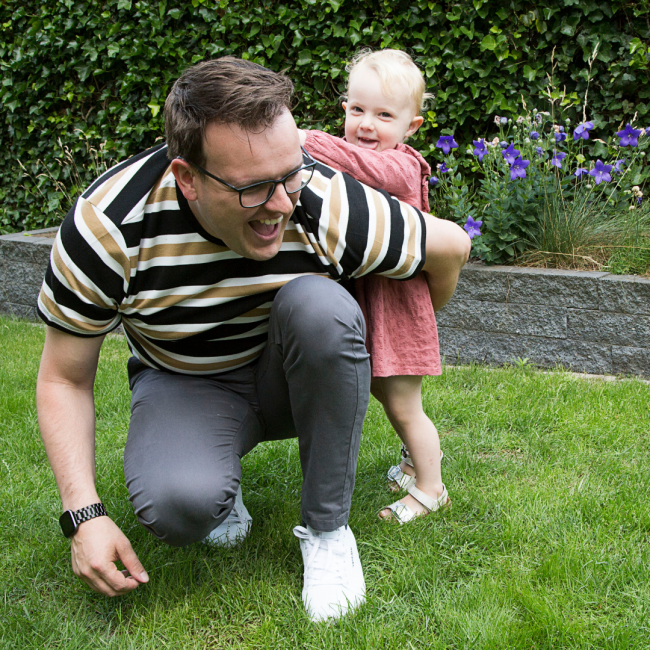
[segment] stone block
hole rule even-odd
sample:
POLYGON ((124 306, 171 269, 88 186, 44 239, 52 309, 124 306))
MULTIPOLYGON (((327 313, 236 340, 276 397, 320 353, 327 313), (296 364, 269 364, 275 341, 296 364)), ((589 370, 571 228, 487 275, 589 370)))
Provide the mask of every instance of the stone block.
POLYGON ((622 276, 609 274, 600 280, 599 284, 600 302, 599 309, 602 311, 650 315, 650 279, 637 276, 622 276))
POLYGON ((607 273, 567 271, 554 269, 540 269, 513 267, 508 277, 508 290, 506 298, 506 302, 584 309, 598 309, 599 299, 599 280, 607 273))
POLYGON ((40 321, 36 307, 32 306, 7 302, 0 304, 0 309, 4 315, 6 315, 21 319, 36 321, 40 321))
POLYGON ((618 374, 633 375, 650 377, 650 349, 646 348, 612 346, 612 363, 613 373, 618 374))
POLYGON ((627 346, 643 348, 650 348, 650 317, 641 315, 582 310, 568 310, 568 338, 573 339, 620 346, 627 346))
POLYGON ((495 302, 505 302, 507 294, 508 285, 507 276, 509 267, 488 267, 482 264, 467 264, 461 271, 455 295, 451 302, 458 300, 475 300, 495 302))
POLYGON ((0 255, 8 265, 16 261, 21 261, 29 263, 45 265, 48 264, 54 239, 36 239, 30 240, 25 237, 18 239, 10 239, 18 236, 5 236, 0 238, 0 255))
POLYGON ((439 333, 441 355, 445 356, 450 363, 461 362, 478 362, 492 364, 510 363, 519 358, 526 358, 532 363, 545 367, 555 367, 559 365, 570 370, 595 374, 610 374, 612 370, 612 359, 611 346, 593 343, 585 343, 573 340, 490 333, 441 327, 439 333))
POLYGON ((566 312, 564 308, 504 303, 485 302, 473 300, 456 300, 448 304, 445 309, 436 314, 438 326, 486 332, 506 333, 555 338, 567 338, 567 323, 566 312))

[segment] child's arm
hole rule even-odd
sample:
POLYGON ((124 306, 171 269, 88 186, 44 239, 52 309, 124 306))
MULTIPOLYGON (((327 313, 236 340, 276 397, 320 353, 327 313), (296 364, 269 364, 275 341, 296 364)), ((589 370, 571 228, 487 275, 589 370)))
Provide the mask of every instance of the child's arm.
POLYGON ((411 198, 413 178, 419 179, 421 172, 419 162, 412 156, 396 150, 387 150, 380 153, 352 145, 342 139, 317 130, 304 131, 304 148, 319 161, 339 171, 345 172, 357 180, 376 189, 381 189, 401 200, 412 203, 407 199, 411 198))

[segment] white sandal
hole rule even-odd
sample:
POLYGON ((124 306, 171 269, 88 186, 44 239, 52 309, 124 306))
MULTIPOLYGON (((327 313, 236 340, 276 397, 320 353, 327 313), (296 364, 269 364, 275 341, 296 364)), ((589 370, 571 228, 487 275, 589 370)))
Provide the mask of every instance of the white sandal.
POLYGON ((429 510, 429 513, 419 515, 414 512, 406 505, 398 501, 382 509, 382 511, 387 508, 392 511, 392 515, 387 517, 380 517, 380 519, 390 519, 393 517, 398 521, 400 525, 406 523, 419 516, 425 516, 444 507, 449 507, 451 504, 446 488, 443 484, 443 493, 436 498, 433 498, 423 492, 413 485, 408 488, 408 493, 429 510))
MULTIPOLYGON (((411 486, 415 486, 416 481, 416 477, 409 475, 402 471, 400 465, 396 465, 390 467, 387 473, 387 477, 389 482, 389 489, 393 492, 398 492, 402 490, 408 490, 411 486)), ((402 461, 411 467, 414 468, 409 452, 403 444, 400 452, 402 461)), ((441 449, 440 456, 441 461, 444 455, 441 449)))

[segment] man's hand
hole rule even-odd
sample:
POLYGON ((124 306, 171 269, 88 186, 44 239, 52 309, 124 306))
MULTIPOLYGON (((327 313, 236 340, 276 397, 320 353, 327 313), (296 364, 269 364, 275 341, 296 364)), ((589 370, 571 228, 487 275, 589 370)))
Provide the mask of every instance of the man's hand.
POLYGON ((110 518, 103 516, 82 523, 71 541, 71 559, 74 573, 95 591, 108 596, 117 596, 133 590, 141 583, 146 583, 150 579, 132 548, 128 539, 110 518), (126 568, 120 572, 115 563, 118 559, 126 568))
POLYGON ((458 280, 461 269, 467 261, 471 250, 471 241, 463 229, 455 223, 424 214, 427 230, 426 245, 426 259, 423 269, 426 275, 434 311, 440 310, 453 296, 458 280))

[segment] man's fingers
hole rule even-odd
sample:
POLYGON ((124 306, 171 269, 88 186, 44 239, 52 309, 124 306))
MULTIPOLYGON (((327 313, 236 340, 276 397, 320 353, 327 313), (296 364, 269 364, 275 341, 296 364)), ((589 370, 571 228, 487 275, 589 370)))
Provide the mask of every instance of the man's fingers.
POLYGON ((117 549, 119 558, 132 578, 136 580, 139 583, 144 583, 148 582, 149 578, 143 566, 140 562, 131 545, 125 537, 124 539, 124 543, 119 545, 117 549))

